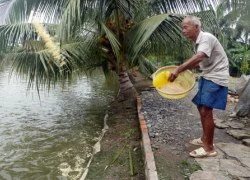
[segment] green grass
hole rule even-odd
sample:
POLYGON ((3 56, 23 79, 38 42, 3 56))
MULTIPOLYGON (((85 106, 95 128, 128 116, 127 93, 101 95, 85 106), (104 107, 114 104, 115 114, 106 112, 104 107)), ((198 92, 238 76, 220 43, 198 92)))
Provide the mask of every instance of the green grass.
POLYGON ((181 161, 180 165, 182 170, 182 174, 185 180, 186 179, 188 180, 191 174, 195 172, 196 171, 201 170, 201 168, 198 163, 194 161, 195 162, 190 162, 186 160, 182 160, 184 161, 181 161))

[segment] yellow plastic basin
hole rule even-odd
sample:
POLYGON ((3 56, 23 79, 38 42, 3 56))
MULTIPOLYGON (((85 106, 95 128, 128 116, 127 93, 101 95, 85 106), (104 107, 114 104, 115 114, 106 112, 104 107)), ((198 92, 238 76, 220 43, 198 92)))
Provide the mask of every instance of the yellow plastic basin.
MULTIPOLYGON (((156 87, 157 92, 162 96, 165 98, 170 99, 180 99, 186 97, 195 85, 195 78, 193 74, 190 70, 186 70, 178 75, 174 82, 171 83, 166 81, 167 82, 164 87, 164 85, 160 87, 156 87)), ((155 78, 159 78, 159 75, 163 74, 163 72, 169 71, 171 72, 174 68, 175 70, 176 66, 166 66, 159 69, 153 74, 152 79, 153 77, 153 82, 157 79, 155 78)))

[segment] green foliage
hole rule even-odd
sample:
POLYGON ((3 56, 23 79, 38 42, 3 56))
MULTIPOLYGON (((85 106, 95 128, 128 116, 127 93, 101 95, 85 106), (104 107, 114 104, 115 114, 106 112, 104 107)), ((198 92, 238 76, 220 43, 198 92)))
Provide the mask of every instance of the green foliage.
POLYGON ((249 58, 250 58, 248 54, 247 56, 249 57, 244 56, 241 66, 241 70, 242 74, 246 74, 249 70, 249 58))
POLYGON ((191 57, 193 53, 192 48, 193 48, 191 43, 186 40, 183 40, 182 43, 179 44, 174 46, 174 47, 167 49, 165 53, 159 54, 157 56, 153 54, 148 55, 148 59, 151 59, 149 60, 155 63, 158 68, 163 66, 174 65, 178 65, 182 63, 186 60, 191 57))
MULTIPOLYGON (((148 56, 158 56, 167 55, 166 61, 170 61, 171 56, 179 62, 183 61, 187 56, 176 49, 181 49, 189 53, 189 44, 185 43, 181 31, 180 25, 183 15, 178 14, 198 12, 206 9, 206 5, 210 3, 217 4, 217 0, 206 0, 202 2, 199 0, 164 1, 158 0, 153 1, 143 0, 105 0, 41 0, 37 1, 29 0, 0 0, 0 5, 9 3, 9 7, 5 24, 0 26, 0 49, 2 51, 11 47, 13 50, 14 55, 9 54, 8 60, 14 60, 13 71, 17 72, 19 76, 26 76, 29 82, 29 85, 34 84, 39 88, 40 84, 49 86, 57 81, 68 81, 73 74, 77 74, 101 67, 106 74, 112 71, 119 73, 122 67, 131 68, 137 65, 144 74, 150 75, 154 71, 156 67, 148 56), (60 47, 60 53, 62 57, 66 62, 66 66, 60 69, 53 64, 53 58, 49 52, 44 46, 34 27, 29 22, 37 17, 45 26, 47 31, 53 39, 54 43, 60 47), (22 49, 22 53, 16 53, 16 48, 22 49), (175 50, 175 55, 171 52, 175 50), (35 59, 32 63, 32 58, 35 59)), ((202 14, 199 15, 213 24, 214 14, 208 14, 204 17, 202 14)), ((210 23, 206 23, 207 28, 210 23)))
POLYGON ((221 3, 217 8, 216 14, 217 16, 217 20, 222 31, 224 36, 223 43, 225 49, 229 59, 230 66, 230 74, 234 76, 241 74, 246 74, 250 73, 249 66, 248 68, 249 60, 249 38, 250 28, 249 13, 250 1, 246 0, 238 0, 234 1, 226 0, 221 2, 221 3))
POLYGON ((250 54, 249 49, 250 47, 247 45, 242 44, 240 43, 236 43, 236 42, 232 44, 231 48, 227 50, 227 54, 229 59, 230 65, 230 73, 233 75, 240 74, 238 73, 245 74, 249 74, 250 72, 249 66, 250 60, 250 54))
POLYGON ((240 41, 245 43, 245 44, 249 43, 249 39, 248 39, 250 31, 249 25, 250 25, 249 17, 250 13, 249 9, 250 7, 250 1, 246 0, 233 0, 235 1, 227 0, 223 0, 221 4, 221 8, 223 12, 221 16, 220 17, 220 23, 221 27, 225 29, 225 32, 227 32, 227 35, 232 36, 230 37, 234 39, 232 40, 240 40, 240 41))

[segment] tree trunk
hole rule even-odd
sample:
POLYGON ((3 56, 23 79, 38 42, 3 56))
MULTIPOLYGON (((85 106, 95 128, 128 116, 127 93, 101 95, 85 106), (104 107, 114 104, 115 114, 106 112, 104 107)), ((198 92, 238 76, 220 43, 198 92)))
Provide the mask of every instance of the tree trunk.
POLYGON ((239 116, 250 116, 250 79, 248 79, 248 81, 245 87, 240 96, 239 101, 236 106, 234 112, 235 110, 236 115, 239 116))
POLYGON ((122 66, 120 71, 119 74, 119 80, 120 86, 119 90, 118 99, 120 100, 135 99, 137 96, 137 92, 132 83, 128 75, 128 74, 127 70, 125 66, 122 66))

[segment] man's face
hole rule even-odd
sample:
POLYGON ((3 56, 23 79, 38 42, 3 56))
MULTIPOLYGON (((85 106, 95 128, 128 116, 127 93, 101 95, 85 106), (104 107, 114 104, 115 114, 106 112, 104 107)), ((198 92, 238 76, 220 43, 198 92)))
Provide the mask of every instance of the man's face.
POLYGON ((184 19, 182 23, 182 31, 185 37, 188 38, 192 39, 196 38, 197 33, 199 30, 198 25, 195 25, 191 23, 189 19, 184 19))

